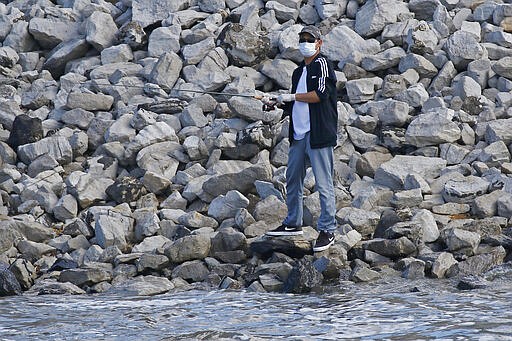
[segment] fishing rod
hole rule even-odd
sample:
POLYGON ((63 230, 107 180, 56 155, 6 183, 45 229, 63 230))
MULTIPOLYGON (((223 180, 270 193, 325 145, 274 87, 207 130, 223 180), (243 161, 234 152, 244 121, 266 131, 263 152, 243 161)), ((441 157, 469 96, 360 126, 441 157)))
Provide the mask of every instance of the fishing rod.
MULTIPOLYGON (((261 95, 245 94, 233 93, 229 93, 210 91, 203 90, 183 89, 173 89, 169 92, 186 92, 202 94, 207 94, 215 96, 223 96, 238 97, 251 98, 262 101, 266 98, 267 99, 263 104, 262 111, 270 111, 275 109, 276 103, 276 96, 268 97, 261 95)), ((104 86, 108 87, 109 86, 116 87, 133 88, 144 89, 145 86, 132 85, 110 84, 91 84, 94 86, 99 87, 104 86)), ((82 84, 86 83, 79 83, 82 84)))
MULTIPOLYGON (((260 100, 266 96, 260 95, 245 94, 233 93, 229 93, 210 91, 203 90, 183 89, 171 89, 170 92, 187 92, 203 94, 230 96, 252 98, 260 100)), ((145 86, 134 85, 114 84, 94 84, 94 83, 90 85, 98 87, 103 87, 101 86, 110 87, 108 86, 114 87, 133 88, 144 89, 145 86)), ((88 85, 84 82, 80 82, 79 85, 88 85)))

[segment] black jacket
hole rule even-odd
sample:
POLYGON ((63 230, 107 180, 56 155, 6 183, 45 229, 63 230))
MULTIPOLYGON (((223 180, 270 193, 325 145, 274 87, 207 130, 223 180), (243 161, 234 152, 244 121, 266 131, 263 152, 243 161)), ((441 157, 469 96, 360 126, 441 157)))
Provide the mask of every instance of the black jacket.
MULTIPOLYGON (((336 77, 332 63, 319 53, 310 64, 306 66, 307 70, 307 92, 315 90, 321 101, 317 103, 309 103, 310 121, 310 140, 311 148, 321 148, 329 146, 336 146, 337 140, 337 106, 336 77)), ((295 93, 305 64, 303 61, 294 71, 292 75, 292 86, 291 93, 295 93)), ((290 117, 289 139, 291 144, 293 140, 293 126, 292 111, 294 102, 289 102, 284 106, 284 110, 290 117)))

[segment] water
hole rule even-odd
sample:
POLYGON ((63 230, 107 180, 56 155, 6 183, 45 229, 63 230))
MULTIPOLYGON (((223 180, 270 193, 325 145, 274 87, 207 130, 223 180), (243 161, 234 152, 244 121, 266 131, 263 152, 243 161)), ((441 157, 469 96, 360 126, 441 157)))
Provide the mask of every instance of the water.
POLYGON ((330 340, 349 339, 372 340, 378 339, 401 340, 420 340, 433 339, 458 340, 476 339, 481 340, 512 340, 512 283, 508 281, 491 289, 460 291, 454 288, 453 282, 437 280, 425 280, 416 282, 396 280, 390 283, 348 284, 329 288, 327 292, 303 295, 281 294, 262 294, 243 291, 204 291, 196 290, 172 293, 151 297, 120 297, 105 295, 57 296, 28 296, 0 298, 0 340, 195 340, 199 339, 252 340, 330 340))

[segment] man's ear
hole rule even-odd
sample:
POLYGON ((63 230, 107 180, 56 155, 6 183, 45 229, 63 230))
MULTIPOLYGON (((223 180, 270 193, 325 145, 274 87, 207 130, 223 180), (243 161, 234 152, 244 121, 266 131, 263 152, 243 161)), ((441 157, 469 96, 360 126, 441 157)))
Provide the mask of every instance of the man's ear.
POLYGON ((322 48, 321 47, 323 43, 323 40, 319 39, 318 41, 317 39, 318 48, 322 48))

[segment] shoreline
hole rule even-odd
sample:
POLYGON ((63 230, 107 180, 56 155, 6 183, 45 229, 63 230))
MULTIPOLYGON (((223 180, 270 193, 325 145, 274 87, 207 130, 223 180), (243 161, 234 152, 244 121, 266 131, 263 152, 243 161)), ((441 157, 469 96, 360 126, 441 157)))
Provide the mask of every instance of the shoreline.
POLYGON ((306 293, 329 281, 371 282, 389 274, 413 280, 421 278, 455 278, 461 290, 483 288, 492 284, 485 273, 497 267, 507 268, 512 262, 512 4, 453 2, 431 8, 422 0, 382 5, 388 0, 350 1, 332 4, 327 1, 303 2, 190 0, 165 0, 165 9, 144 0, 74 4, 64 1, 34 4, 21 0, 0 6, 0 165, 0 297, 28 292, 81 294, 121 291, 150 296, 200 282, 211 288, 275 292, 306 293), (304 238, 264 237, 265 232, 278 226, 286 215, 285 190, 289 122, 280 109, 263 111, 261 101, 245 96, 288 91, 292 71, 298 64, 297 34, 305 24, 316 24, 323 32, 323 54, 335 63, 338 80, 338 144, 335 149, 335 182, 338 228, 335 245, 325 252, 310 254, 320 204, 313 174, 309 168, 304 182, 304 238), (201 94, 197 91, 225 93, 238 96, 201 94))

